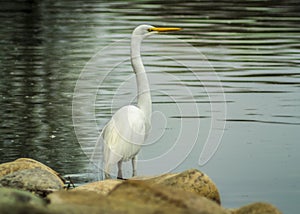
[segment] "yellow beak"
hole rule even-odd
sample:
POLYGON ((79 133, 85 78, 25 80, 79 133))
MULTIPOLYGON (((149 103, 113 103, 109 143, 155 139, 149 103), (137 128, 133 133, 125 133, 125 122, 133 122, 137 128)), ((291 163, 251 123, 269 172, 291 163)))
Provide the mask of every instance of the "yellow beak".
POLYGON ((150 28, 149 31, 165 32, 172 31, 178 31, 182 29, 180 28, 175 28, 161 27, 152 27, 154 28, 150 28))

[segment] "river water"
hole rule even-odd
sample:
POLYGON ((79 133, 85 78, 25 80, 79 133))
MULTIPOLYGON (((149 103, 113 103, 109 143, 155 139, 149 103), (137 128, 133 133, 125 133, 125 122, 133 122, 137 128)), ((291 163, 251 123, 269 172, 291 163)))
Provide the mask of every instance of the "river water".
MULTIPOLYGON (((224 207, 236 207, 256 201, 266 201, 274 204, 285 213, 296 213, 300 208, 300 172, 298 164, 300 160, 300 96, 300 50, 300 4, 296 1, 243 1, 239 0, 225 1, 111 1, 0 1, 0 163, 23 157, 34 158, 46 164, 80 184, 97 179, 98 175, 89 161, 99 132, 115 111, 123 105, 136 102, 135 77, 130 66, 129 49, 130 34, 137 25, 146 23, 157 26, 182 27, 182 31, 154 36, 144 41, 142 50, 143 60, 149 77, 153 106, 152 127, 147 140, 139 155, 138 175, 147 175, 180 171, 190 168, 196 168, 208 174, 218 186, 224 207)), ((124 164, 125 177, 130 177, 130 165, 124 164)))

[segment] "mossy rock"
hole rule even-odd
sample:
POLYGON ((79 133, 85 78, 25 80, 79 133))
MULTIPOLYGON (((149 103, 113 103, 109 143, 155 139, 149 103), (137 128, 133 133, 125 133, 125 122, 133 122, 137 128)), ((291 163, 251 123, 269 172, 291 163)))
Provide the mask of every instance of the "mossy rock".
POLYGON ((44 196, 45 196, 51 192, 59 190, 63 188, 63 186, 60 179, 56 176, 50 172, 40 168, 33 168, 29 169, 19 170, 1 177, 0 180, 0 185, 4 186, 5 187, 9 187, 26 190, 27 191, 33 192, 39 195, 44 196))
POLYGON ((46 202, 40 198, 28 192, 20 190, 9 188, 0 187, 0 213, 19 214, 34 214, 38 213, 41 214, 46 214, 50 213, 46 208, 46 202))
POLYGON ((64 185, 64 179, 55 171, 49 167, 33 159, 27 158, 20 158, 14 161, 1 164, 0 165, 0 178, 3 176, 13 173, 20 170, 31 169, 38 168, 47 171, 55 176, 60 180, 61 180, 61 184, 64 185))

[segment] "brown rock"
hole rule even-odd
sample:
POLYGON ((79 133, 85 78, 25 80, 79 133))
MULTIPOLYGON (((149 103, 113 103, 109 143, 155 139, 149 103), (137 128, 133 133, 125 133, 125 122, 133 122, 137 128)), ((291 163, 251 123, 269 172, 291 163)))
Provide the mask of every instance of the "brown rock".
POLYGON ((145 179, 145 181, 151 183, 155 184, 159 184, 171 187, 175 189, 182 190, 195 193, 210 199, 220 204, 220 195, 216 186, 210 178, 205 174, 196 169, 191 169, 181 173, 173 174, 164 174, 164 175, 148 179, 145 179))
POLYGON ((102 195, 106 195, 113 189, 118 185, 123 182, 122 180, 118 180, 108 179, 110 180, 106 180, 90 183, 83 185, 71 190, 72 191, 80 191, 84 190, 87 191, 92 191, 102 195))
POLYGON ((93 190, 80 190, 81 189, 66 191, 60 191, 52 193, 47 196, 50 202, 48 207, 50 211, 61 213, 99 213, 110 214, 119 213, 132 214, 136 213, 155 214, 157 213, 166 214, 170 213, 175 214, 222 214, 228 214, 229 212, 222 208, 216 203, 197 194, 180 190, 174 190, 170 187, 162 186, 158 184, 152 184, 142 181, 117 181, 117 184, 113 190, 106 196, 101 193, 94 191, 92 187, 94 184, 97 190, 97 184, 105 185, 103 184, 115 181, 110 180, 101 182, 97 182, 88 187, 93 190))
POLYGON ((79 214, 80 213, 87 213, 91 214, 96 213, 104 213, 103 210, 103 206, 102 208, 100 207, 106 204, 103 204, 103 200, 105 200, 105 198, 101 197, 101 195, 92 192, 82 191, 70 191, 62 190, 49 194, 47 197, 50 203, 48 206, 48 210, 52 212, 64 214, 65 213, 79 214))
POLYGON ((85 191, 81 190, 75 191, 62 190, 49 194, 47 197, 51 204, 78 204, 90 206, 98 206, 99 201, 104 200, 105 197, 100 195, 93 192, 85 191))
POLYGON ((242 207, 238 209, 232 211, 232 214, 283 214, 277 208, 270 204, 269 203, 257 202, 258 203, 253 203, 242 207))
POLYGON ((218 204, 210 200, 195 193, 185 191, 175 188, 173 188, 157 184, 151 184, 147 182, 135 180, 128 180, 119 185, 113 190, 109 193, 108 198, 121 201, 131 201, 136 203, 145 205, 153 207, 159 210, 163 208, 169 210, 164 213, 176 212, 181 213, 218 214, 224 214, 228 213, 225 209, 221 208, 218 204))
MULTIPOLYGON (((50 202, 48 207, 50 211, 62 214, 67 213, 77 214, 81 213, 96 214, 100 213, 103 214, 120 214, 118 213, 127 214, 134 214, 138 213, 149 214, 154 214, 158 213, 165 214, 170 213, 171 209, 167 209, 168 213, 164 211, 167 210, 163 207, 159 208, 146 204, 140 204, 134 201, 129 200, 125 199, 126 200, 115 198, 109 198, 95 192, 80 190, 75 191, 60 191, 47 195, 50 202)), ((181 213, 183 214, 183 212, 176 212, 176 209, 174 214, 181 213)))

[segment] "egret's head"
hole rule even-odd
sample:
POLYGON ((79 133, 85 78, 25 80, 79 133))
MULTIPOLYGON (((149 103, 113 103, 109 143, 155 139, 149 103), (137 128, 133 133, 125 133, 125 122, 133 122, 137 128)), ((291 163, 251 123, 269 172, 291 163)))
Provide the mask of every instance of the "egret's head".
POLYGON ((135 28, 133 32, 133 36, 141 36, 143 38, 147 37, 153 34, 161 32, 176 31, 181 30, 181 28, 174 28, 160 27, 156 27, 149 25, 139 25, 139 26, 135 28))

